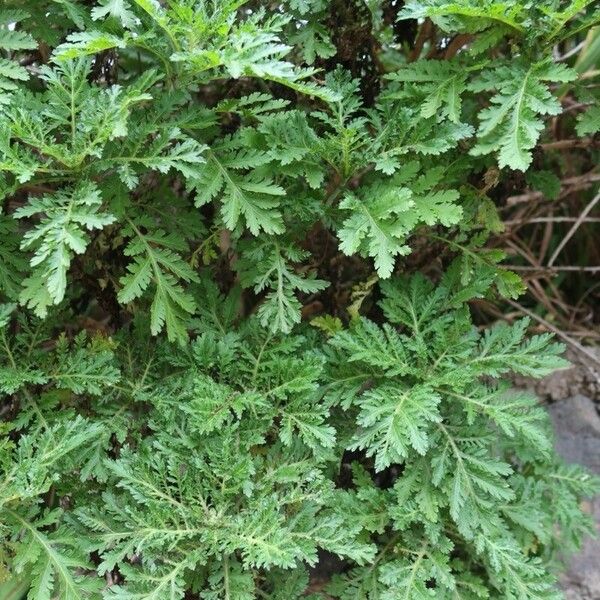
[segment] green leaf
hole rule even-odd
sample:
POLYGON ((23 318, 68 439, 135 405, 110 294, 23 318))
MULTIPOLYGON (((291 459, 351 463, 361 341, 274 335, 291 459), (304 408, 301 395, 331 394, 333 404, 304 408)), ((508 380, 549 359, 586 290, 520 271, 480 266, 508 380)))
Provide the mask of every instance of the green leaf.
POLYGON ((28 204, 18 209, 14 214, 15 218, 22 219, 38 214, 42 215, 39 224, 25 234, 20 247, 24 249, 34 248, 35 252, 30 262, 34 272, 25 280, 20 300, 42 317, 46 315, 48 305, 61 303, 65 295, 67 284, 67 272, 74 255, 84 253, 90 241, 87 231, 101 229, 115 221, 115 217, 109 213, 101 212, 102 200, 100 191, 95 183, 83 180, 79 185, 69 189, 31 199, 28 204))
POLYGON ((111 351, 104 348, 93 340, 87 344, 85 335, 80 335, 76 340, 75 346, 70 352, 65 337, 60 337, 57 346, 57 363, 49 375, 57 387, 66 388, 77 394, 89 394, 95 396, 99 396, 118 382, 120 378, 120 371, 114 364, 114 355, 111 351))
POLYGON ((19 528, 24 538, 20 546, 20 552, 15 558, 17 572, 22 572, 26 566, 32 574, 31 587, 27 597, 33 600, 49 600, 57 594, 66 600, 81 600, 90 599, 99 594, 102 586, 100 580, 82 575, 80 571, 91 567, 84 553, 79 550, 77 542, 73 537, 48 534, 44 532, 43 528, 58 522, 59 512, 49 513, 38 522, 32 521, 5 507, 4 512, 7 518, 19 528))
POLYGON ((485 0, 475 3, 468 0, 435 0, 425 3, 414 0, 409 0, 403 7, 398 16, 399 19, 421 19, 429 17, 444 30, 448 31, 459 30, 478 30, 492 26, 507 26, 518 32, 524 32, 524 27, 522 23, 525 17, 525 7, 519 3, 508 1, 485 0))
POLYGON ((0 292, 4 294, 8 299, 13 300, 18 299, 22 279, 27 267, 27 259, 23 257, 19 251, 19 234, 17 224, 11 219, 0 216, 0 292))
POLYGON ((120 278, 121 288, 118 293, 118 300, 122 303, 129 303, 141 296, 152 284, 154 288, 154 296, 150 309, 151 334, 156 335, 165 327, 169 340, 183 342, 187 339, 186 320, 196 311, 196 305, 191 295, 182 288, 181 282, 188 283, 199 279, 188 264, 176 252, 185 249, 185 244, 178 238, 159 229, 144 234, 135 223, 131 222, 127 231, 131 237, 124 254, 134 258, 127 266, 128 273, 120 278))
POLYGON ((12 12, 10 11, 4 12, 4 8, 0 14, 0 49, 12 51, 17 50, 32 50, 37 48, 37 43, 35 39, 31 34, 15 26, 24 19, 28 14, 24 12, 12 12))
POLYGON ((375 267, 380 277, 386 278, 390 276, 394 267, 395 256, 408 254, 410 250, 404 241, 409 230, 398 216, 410 210, 413 205, 411 190, 404 188, 385 188, 370 192, 364 200, 353 194, 347 194, 340 204, 340 208, 352 213, 344 222, 339 232, 340 248, 345 254, 350 255, 360 251, 375 259, 375 267))
POLYGON ((600 106, 592 106, 578 116, 576 128, 576 131, 579 136, 583 136, 597 133, 600 129, 600 106))
POLYGON ((550 171, 529 171, 526 177, 527 181, 534 189, 542 192, 546 198, 553 200, 557 199, 561 190, 561 181, 555 174, 550 171))
POLYGON ((544 127, 543 116, 560 114, 561 110, 560 102, 552 95, 547 86, 547 82, 568 82, 576 78, 576 72, 563 65, 544 61, 527 65, 523 63, 514 62, 510 65, 501 65, 493 69, 483 71, 479 78, 470 84, 469 89, 474 92, 480 92, 488 90, 497 91, 490 101, 490 106, 479 113, 480 125, 477 133, 479 140, 471 154, 479 155, 497 151, 499 166, 525 171, 530 165, 532 158, 531 151, 535 146, 544 127))
POLYGON ((553 342, 552 334, 540 334, 525 339, 525 333, 530 321, 526 318, 516 322, 511 326, 502 322, 485 331, 471 364, 474 369, 484 371, 487 375, 495 377, 499 375, 510 371, 532 377, 541 377, 548 374, 557 369, 566 368, 570 363, 560 356, 564 353, 564 345, 553 342))
POLYGON ((464 394, 448 392, 450 399, 460 400, 464 402, 470 423, 473 423, 476 415, 480 414, 485 416, 498 425, 505 434, 511 438, 518 435, 526 440, 533 447, 548 457, 551 450, 551 440, 548 434, 548 416, 541 406, 539 400, 532 394, 525 392, 513 390, 508 390, 503 387, 496 389, 486 389, 478 386, 464 394))
POLYGON ((0 58, 0 78, 3 78, 16 80, 25 81, 29 79, 29 74, 27 70, 23 67, 16 63, 8 59, 0 58))
POLYGON ((445 117, 455 123, 459 123, 461 119, 462 103, 462 95, 466 88, 467 77, 469 72, 464 65, 449 61, 427 60, 421 60, 407 65, 386 77, 392 81, 399 82, 418 84, 415 88, 423 99, 420 105, 421 116, 425 118, 434 117, 445 117))
POLYGON ((305 253, 290 245, 282 245, 277 242, 270 242, 262 243, 258 242, 249 244, 237 266, 238 270, 241 274, 243 286, 253 286, 254 291, 258 293, 269 290, 258 311, 260 322, 274 332, 280 331, 288 333, 292 330, 293 325, 300 322, 300 313, 301 305, 296 296, 297 291, 308 294, 318 292, 326 287, 327 283, 310 275, 304 276, 296 273, 292 266, 293 262, 298 262, 305 257, 305 253))
POLYGON ((357 402, 360 410, 357 420, 360 428, 351 441, 351 448, 367 450, 367 456, 375 456, 375 470, 381 471, 393 463, 402 463, 409 455, 411 447, 419 454, 425 454, 430 444, 428 429, 431 422, 435 423, 441 420, 437 407, 441 397, 426 387, 401 388, 383 385, 366 392, 357 402))
POLYGON ((121 24, 124 28, 131 28, 135 26, 137 22, 135 14, 131 11, 129 2, 126 0, 100 0, 99 4, 92 9, 91 13, 92 19, 97 20, 108 18, 113 18, 119 20, 121 24))
POLYGON ((237 144, 233 141, 224 145, 219 155, 213 151, 209 153, 204 167, 200 168, 197 180, 192 184, 198 193, 195 205, 200 206, 216 197, 219 192, 223 192, 221 213, 226 227, 233 231, 243 217, 250 232, 257 236, 262 229, 266 234, 282 233, 284 229, 278 198, 285 194, 284 189, 273 182, 272 178, 256 173, 245 173, 244 170, 262 165, 269 161, 269 157, 261 152, 236 148, 237 144))
POLYGON ((99 31, 84 31, 70 34, 65 42, 56 48, 53 55, 57 61, 65 61, 92 55, 115 48, 126 48, 126 42, 117 36, 99 31))
POLYGON ((333 346, 344 351, 349 362, 365 362, 370 366, 383 370, 388 376, 403 375, 410 373, 412 369, 404 345, 404 341, 394 328, 387 323, 380 327, 365 318, 359 318, 354 321, 350 329, 337 332, 330 342, 333 346))
POLYGON ((341 242, 340 249, 347 255, 358 253, 373 257, 378 275, 382 278, 388 278, 394 270, 395 256, 408 254, 410 249, 406 242, 409 235, 421 222, 430 226, 440 223, 447 227, 459 223, 463 211, 455 202, 460 195, 454 190, 435 190, 443 175, 443 169, 435 168, 427 170, 419 177, 414 179, 419 163, 408 163, 402 173, 398 173, 389 182, 363 187, 362 198, 352 193, 347 194, 339 205, 342 210, 351 211, 351 215, 345 219, 338 233, 341 242))

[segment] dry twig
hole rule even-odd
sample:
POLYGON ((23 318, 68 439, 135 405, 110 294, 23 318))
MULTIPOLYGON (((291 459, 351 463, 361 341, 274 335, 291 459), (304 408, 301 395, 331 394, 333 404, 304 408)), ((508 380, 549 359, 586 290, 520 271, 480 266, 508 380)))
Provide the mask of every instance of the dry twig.
MULTIPOLYGON (((542 325, 561 339, 579 353, 584 356, 594 364, 600 367, 600 358, 580 343, 563 331, 554 326, 545 319, 536 314, 515 301, 508 299, 507 302, 512 306, 521 312, 542 325)), ((586 366, 596 379, 600 382, 600 376, 599 371, 595 370, 591 366, 584 362, 586 366)))
POLYGON ((575 233, 581 224, 582 224, 589 213, 600 200, 600 193, 598 193, 588 204, 582 212, 579 217, 561 241, 549 260, 547 266, 551 267, 562 250, 575 233))
MULTIPOLYGON (((561 187, 563 190, 560 197, 563 197, 575 191, 588 188, 594 183, 600 181, 600 174, 594 170, 583 175, 574 177, 567 178, 561 181, 561 187)), ((506 206, 514 206, 514 205, 535 200, 539 200, 544 198, 544 194, 539 191, 532 191, 517 195, 508 197, 506 201, 506 206)))

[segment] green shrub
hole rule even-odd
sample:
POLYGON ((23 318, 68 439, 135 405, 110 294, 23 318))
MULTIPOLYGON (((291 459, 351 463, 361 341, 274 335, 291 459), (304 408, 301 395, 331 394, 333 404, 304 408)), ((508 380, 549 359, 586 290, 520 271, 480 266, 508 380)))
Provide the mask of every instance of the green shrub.
MULTIPOLYGON (((481 328, 472 322, 471 301, 516 296, 524 289, 518 276, 499 265, 505 255, 485 242, 502 227, 490 189, 534 164, 531 181, 546 179, 533 154, 550 117, 561 113, 560 96, 579 85, 577 69, 553 58, 553 47, 568 48, 600 20, 593 2, 437 0, 418 2, 295 0, 260 2, 237 0, 51 0, 6 2, 0 10, 0 373, 3 419, 0 452, 0 578, 13 577, 30 600, 111 598, 123 600, 228 599, 558 599, 555 581, 560 555, 576 548, 592 525, 579 503, 599 487, 581 468, 564 465, 554 453, 547 415, 534 396, 512 389, 502 378, 513 373, 539 377, 563 366, 562 347, 545 335, 527 336, 527 320, 481 328), (310 579, 310 572, 330 552, 341 559, 323 588, 310 579)), ((598 130, 597 105, 567 126, 585 136, 598 130)))

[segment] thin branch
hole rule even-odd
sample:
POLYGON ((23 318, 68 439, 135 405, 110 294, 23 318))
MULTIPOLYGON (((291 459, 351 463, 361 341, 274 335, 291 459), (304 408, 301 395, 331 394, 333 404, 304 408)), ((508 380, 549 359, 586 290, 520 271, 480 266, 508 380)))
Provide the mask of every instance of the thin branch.
POLYGON ((600 266, 572 266, 568 265, 564 266, 526 266, 510 265, 509 268, 516 271, 525 271, 538 272, 541 274, 552 274, 560 272, 579 272, 600 273, 600 266))
MULTIPOLYGON (((576 217, 536 217, 534 218, 530 218, 510 220, 504 221, 504 225, 515 225, 539 223, 558 223, 575 222, 579 219, 576 217)), ((583 220, 583 222, 588 223, 600 223, 600 218, 590 217, 583 220)))
POLYGON ((575 148, 584 148, 600 146, 600 140, 592 137, 585 138, 564 139, 542 144, 539 146, 544 150, 561 150, 575 148))
MULTIPOLYGON (((561 188, 564 188, 561 194, 561 198, 575 191, 588 188, 594 183, 600 181, 600 173, 594 172, 589 172, 583 175, 567 178, 561 181, 561 188)), ((507 206, 513 206, 517 204, 543 199, 545 197, 543 193, 539 191, 531 191, 522 194, 508 197, 506 201, 507 206)))
POLYGON ((560 243, 552 255, 547 264, 548 267, 551 267, 558 256, 570 239, 571 239, 592 209, 600 200, 600 193, 598 193, 588 204, 582 212, 577 220, 560 243))
MULTIPOLYGON (((543 318, 513 300, 507 299, 508 303, 515 308, 532 319, 543 325, 547 329, 559 337, 574 349, 588 358, 596 365, 600 366, 600 358, 573 338, 553 325, 543 318)), ((590 370, 596 378, 599 378, 599 374, 591 369, 590 370)))
POLYGON ((564 106, 561 114, 563 115, 566 113, 584 109, 590 106, 594 105, 594 102, 577 102, 573 101, 569 98, 566 98, 562 101, 567 105, 564 106))
POLYGON ((558 48, 555 47, 556 55, 556 61, 562 61, 566 60, 581 51, 587 43, 587 39, 585 39, 578 44, 562 55, 559 54, 558 48))
POLYGON ((448 60, 454 57, 459 51, 462 48, 469 43, 474 39, 474 35, 470 34, 459 34, 453 38, 446 48, 444 55, 444 59, 448 60))
POLYGON ((430 36, 432 31, 433 25, 430 19, 428 17, 423 23, 420 28, 415 42, 415 45, 409 56, 409 62, 413 62, 419 58, 422 52, 425 43, 430 36))

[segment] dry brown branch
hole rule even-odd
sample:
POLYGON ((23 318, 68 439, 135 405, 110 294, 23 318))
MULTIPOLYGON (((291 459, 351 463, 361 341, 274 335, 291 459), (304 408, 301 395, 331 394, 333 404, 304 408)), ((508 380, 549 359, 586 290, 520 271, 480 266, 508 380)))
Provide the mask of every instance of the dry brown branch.
POLYGON ((551 267, 556 259, 560 254, 562 250, 578 229, 594 206, 600 201, 600 193, 595 195, 582 212, 579 217, 561 241, 549 260, 547 266, 551 267))
POLYGON ((430 36, 433 28, 433 24, 428 17, 423 23, 420 28, 415 43, 415 45, 409 56, 409 62, 413 62, 419 58, 423 49, 425 43, 430 36))
POLYGON ((576 102, 569 99, 562 100, 567 104, 564 106, 561 114, 563 115, 568 112, 578 111, 586 108, 592 105, 592 102, 576 102))
MULTIPOLYGON (((516 302, 511 300, 506 300, 509 304, 521 312, 542 325, 547 329, 559 337, 576 351, 585 357, 598 367, 600 367, 600 359, 592 352, 570 336, 553 325, 543 318, 516 302)), ((594 369, 585 362, 584 363, 595 378, 600 381, 600 374, 598 370, 594 369)))
MULTIPOLYGON (((544 223, 544 233, 540 245, 537 261, 539 265, 543 262, 551 243, 554 227, 554 223, 550 222, 544 223)), ((552 209, 550 212, 552 213, 552 209)))
MULTIPOLYGON (((570 177, 561 181, 561 189, 562 187, 561 198, 575 191, 589 188, 594 183, 600 181, 600 173, 593 171, 580 176, 570 177)), ((531 191, 521 194, 508 197, 506 201, 506 206, 513 206, 518 204, 535 200, 539 200, 544 198, 544 194, 539 191, 531 191)))
MULTIPOLYGON (((559 217, 553 216, 551 217, 536 217, 510 220, 504 221, 505 226, 530 224, 539 223, 572 223, 579 219, 575 217, 559 217)), ((600 218, 590 217, 583 220, 584 223, 600 223, 600 218)))
POLYGON ((600 273, 600 266, 576 266, 572 265, 562 266, 520 266, 510 265, 510 270, 521 271, 529 271, 543 275, 548 275, 557 274, 560 272, 579 272, 600 273))
POLYGON ((587 138, 565 139, 541 144, 540 147, 544 150, 560 150, 576 148, 584 148, 600 146, 600 140, 592 137, 587 138))
POLYGON ((444 59, 448 60, 454 57, 459 51, 463 47, 469 43, 474 37, 472 34, 460 34, 455 37, 452 40, 448 45, 445 51, 444 55, 444 59))

